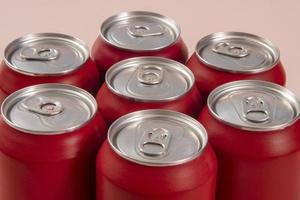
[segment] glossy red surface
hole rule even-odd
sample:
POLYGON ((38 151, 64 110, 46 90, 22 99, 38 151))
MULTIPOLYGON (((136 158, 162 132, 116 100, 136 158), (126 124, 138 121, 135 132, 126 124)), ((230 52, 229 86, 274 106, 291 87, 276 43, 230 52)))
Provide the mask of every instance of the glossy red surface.
POLYGON ((272 82, 280 85, 285 86, 286 81, 285 70, 280 62, 270 70, 260 73, 250 74, 236 73, 232 73, 224 71, 217 70, 212 68, 201 62, 195 52, 188 61, 186 65, 194 74, 198 88, 201 93, 202 94, 207 97, 211 91, 222 84, 234 81, 241 80, 249 79, 256 80, 263 80, 272 82))
POLYGON ((10 94, 22 88, 38 84, 47 83, 61 83, 73 85, 81 88, 86 90, 95 95, 100 85, 100 77, 95 64, 90 58, 86 63, 78 69, 70 73, 64 75, 54 76, 31 76, 22 74, 10 69, 3 60, 0 64, 0 77, 4 77, 0 79, 0 87, 5 93, 10 94))
POLYGON ((110 124, 117 119, 122 116, 128 113, 140 110, 149 109, 167 109, 177 111, 191 116, 195 118, 197 117, 204 104, 201 96, 196 86, 195 86, 184 96, 180 98, 173 101, 163 102, 137 102, 133 100, 121 97, 111 92, 105 82, 100 89, 97 95, 96 100, 97 98, 98 107, 102 115, 108 124, 110 124))
MULTIPOLYGON (((91 56, 96 64, 103 77, 106 71, 114 64, 122 60, 129 58, 141 56, 156 56, 168 58, 175 60, 184 64, 188 57, 188 51, 187 47, 181 37, 172 45, 159 50, 147 51, 132 51, 121 49, 110 44, 104 41, 99 35, 93 45, 92 49, 91 56)), ((105 79, 102 77, 103 81, 105 79)))
POLYGON ((96 164, 96 186, 97 200, 180 200, 193 200, 197 199, 206 200, 215 200, 215 191, 217 164, 214 152, 209 145, 199 157, 187 163, 175 166, 163 167, 151 167, 138 164, 125 160, 114 152, 106 141, 101 148, 98 154, 96 164))
POLYGON ((0 107, 1 105, 4 100, 8 95, 0 89, 0 107))
POLYGON ((81 128, 72 132, 56 135, 35 135, 21 132, 7 125, 1 117, 0 121, 0 194, 0 200, 94 200, 95 196, 95 161, 96 155, 101 143, 106 139, 106 125, 98 112, 95 117, 88 124, 81 128))
POLYGON ((299 132, 300 128, 300 121, 298 121, 291 126, 282 130, 267 132, 255 132, 247 131, 231 127, 215 119, 209 112, 206 106, 200 115, 199 120, 205 127, 209 136, 209 140, 215 151, 218 159, 218 176, 216 200, 285 200, 300 200, 300 192, 299 188, 300 182, 300 136, 299 132))

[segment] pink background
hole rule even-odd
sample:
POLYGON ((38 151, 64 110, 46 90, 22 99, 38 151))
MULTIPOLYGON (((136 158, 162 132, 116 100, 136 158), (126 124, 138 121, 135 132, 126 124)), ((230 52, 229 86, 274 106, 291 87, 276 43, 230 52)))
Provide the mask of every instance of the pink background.
POLYGON ((286 68, 288 78, 286 86, 300 96, 300 87, 297 83, 300 78, 300 0, 294 0, 218 0, 196 0, 192 1, 184 0, 151 0, 147 1, 139 0, 91 0, 23 0, 16 1, 10 0, 0 0, 1 13, 0 22, 1 26, 0 33, 0 50, 2 59, 4 49, 7 44, 18 37, 28 33, 43 32, 59 32, 69 34, 78 37, 91 46, 98 33, 101 22, 108 17, 121 11, 138 10, 145 10, 154 11, 170 17, 174 19, 181 25, 182 35, 188 46, 191 54, 193 52, 195 45, 200 38, 211 33, 221 31, 242 31, 256 34, 269 39, 275 43, 281 50, 281 59, 286 68))

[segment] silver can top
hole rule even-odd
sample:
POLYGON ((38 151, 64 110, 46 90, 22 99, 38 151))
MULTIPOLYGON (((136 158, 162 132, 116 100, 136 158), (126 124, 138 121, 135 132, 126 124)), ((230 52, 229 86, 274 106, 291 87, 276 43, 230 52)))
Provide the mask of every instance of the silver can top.
POLYGON ((120 96, 138 101, 155 102, 169 101, 177 99, 185 95, 191 89, 194 84, 194 77, 192 72, 187 67, 180 63, 166 58, 156 57, 137 57, 124 60, 112 66, 106 73, 106 83, 110 91, 120 96))
POLYGON ((300 107, 300 99, 287 89, 276 84, 264 81, 248 80, 244 80, 242 81, 237 81, 225 84, 212 91, 208 98, 208 106, 211 113, 215 118, 231 126, 241 129, 252 131, 271 131, 283 129, 291 125, 299 119, 300 107))
POLYGON ((131 12, 123 12, 113 16, 104 21, 101 26, 100 35, 105 41, 116 47, 128 50, 135 51, 143 51, 158 50, 166 47, 176 42, 180 35, 180 28, 178 24, 173 20, 162 15, 155 13, 143 11, 133 11, 131 12))
POLYGON ((79 68, 86 62, 89 57, 89 50, 87 46, 80 40, 71 36, 57 33, 39 33, 33 34, 26 35, 15 40, 8 45, 5 50, 4 60, 7 65, 13 70, 23 74, 34 76, 52 76, 66 74, 71 72, 79 68))
POLYGON ((207 144, 207 134, 203 126, 194 119, 186 115, 177 112, 164 110, 144 110, 128 114, 120 118, 113 123, 109 129, 108 134, 108 140, 112 149, 120 156, 128 160, 142 165, 162 167, 182 164, 192 160, 199 156, 207 144))
POLYGON ((258 73, 269 70, 276 65, 279 61, 280 54, 278 48, 273 44, 269 41, 265 39, 258 36, 246 33, 240 32, 221 32, 217 33, 214 33, 203 38, 199 41, 196 47, 196 53, 199 59, 204 63, 213 68, 218 70, 227 71, 235 73, 258 73))
POLYGON ((60 134, 76 130, 90 121, 94 116, 97 109, 97 105, 95 99, 87 92, 74 86, 62 84, 42 84, 38 85, 32 86, 19 90, 7 97, 1 106, 1 114, 6 123, 12 127, 23 132, 39 135, 51 135, 60 134))

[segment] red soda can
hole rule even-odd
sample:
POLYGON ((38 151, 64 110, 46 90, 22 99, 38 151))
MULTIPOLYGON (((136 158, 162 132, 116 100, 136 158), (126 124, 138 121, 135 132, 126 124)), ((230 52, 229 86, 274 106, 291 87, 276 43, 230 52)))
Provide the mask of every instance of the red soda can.
POLYGON ((0 64, 0 76, 5 78, 0 79, 0 88, 5 95, 8 95, 22 88, 33 85, 45 83, 59 83, 70 84, 84 89, 96 95, 96 93, 100 83, 100 80, 95 63, 90 59, 88 47, 80 40, 71 36, 55 33, 39 33, 37 34, 29 34, 15 40, 6 47, 4 60, 0 64))
POLYGON ((212 149, 208 144, 206 131, 200 123, 188 116, 177 112, 164 110, 157 110, 153 109, 134 112, 121 117, 112 124, 108 132, 108 138, 98 152, 96 164, 96 186, 97 200, 193 200, 197 199, 206 200, 214 200, 216 179, 217 163, 215 155, 212 149))
POLYGON ((106 121, 110 124, 118 118, 128 113, 140 110, 149 109, 167 109, 181 112, 197 118, 203 105, 202 99, 195 84, 194 77, 192 73, 187 67, 180 63, 166 58, 156 57, 138 57, 136 58, 132 58, 121 61, 110 68, 106 74, 106 82, 101 87, 98 93, 97 98, 99 109, 106 121))
POLYGON ((249 79, 269 81, 284 86, 286 81, 284 69, 280 61, 280 56, 279 49, 271 42, 258 36, 246 33, 238 32, 220 32, 218 33, 214 33, 203 38, 199 41, 193 54, 187 63, 187 65, 193 72, 195 76, 196 82, 200 92, 207 97, 213 89, 225 83, 233 81, 249 79))
POLYGON ((92 49, 92 56, 102 75, 114 64, 122 60, 133 57, 144 56, 156 56, 169 58, 185 64, 188 57, 188 51, 186 46, 181 37, 180 27, 174 20, 159 14, 150 12, 140 11, 133 11, 131 12, 122 12, 107 19, 101 24, 100 33, 95 42, 92 49))
POLYGON ((264 81, 252 80, 245 80, 225 84, 217 88, 209 95, 207 104, 200 116, 199 120, 207 130, 209 139, 216 152, 219 163, 216 200, 281 200, 285 199, 290 200, 296 200, 300 199, 300 192, 299 188, 300 182, 300 123, 299 119, 300 107, 300 99, 291 92, 285 88, 276 84, 264 81))
POLYGON ((106 126, 101 116, 97 110, 97 105, 95 99, 87 92, 79 88, 73 86, 61 84, 42 84, 24 88, 8 96, 2 104, 1 110, 0 127, 0 199, 9 200, 92 200, 95 198, 95 160, 98 149, 106 137, 106 126))

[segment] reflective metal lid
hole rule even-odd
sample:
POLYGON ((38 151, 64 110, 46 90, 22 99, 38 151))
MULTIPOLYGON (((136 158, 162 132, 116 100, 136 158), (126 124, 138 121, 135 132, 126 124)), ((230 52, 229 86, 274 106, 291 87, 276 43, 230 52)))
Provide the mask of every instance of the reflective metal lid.
POLYGON ((175 42, 179 38, 180 34, 180 28, 178 24, 173 20, 159 14, 150 12, 142 11, 133 11, 131 12, 123 12, 113 16, 104 21, 101 26, 100 35, 105 41, 119 48, 135 51, 142 51, 157 50, 169 46, 175 42))
POLYGON ((207 134, 203 126, 194 119, 186 115, 177 112, 164 110, 144 110, 128 114, 120 118, 113 123, 109 129, 108 134, 108 140, 112 149, 122 157, 128 160, 142 165, 153 166, 169 166, 182 164, 192 160, 201 154, 207 143, 207 134))
POLYGON ((196 53, 199 59, 210 67, 220 70, 233 72, 240 73, 257 73, 269 70, 276 65, 279 61, 279 49, 273 44, 269 41, 265 39, 258 36, 246 33, 238 32, 221 32, 217 33, 214 33, 203 38, 199 41, 196 47, 196 53))
POLYGON ((276 84, 264 81, 248 80, 244 80, 242 81, 237 81, 225 84, 212 91, 208 98, 208 106, 210 111, 215 118, 231 126, 242 129, 253 131, 269 131, 283 129, 291 125, 298 120, 300 111, 300 99, 287 89, 276 84))
POLYGON ((39 85, 31 86, 20 90, 7 97, 1 106, 1 113, 6 123, 12 127, 26 133, 41 135, 52 135, 64 133, 72 131, 81 127, 90 121, 95 114, 97 109, 97 105, 95 99, 87 92, 74 86, 62 84, 43 84, 39 85))
POLYGON ((59 75, 69 73, 77 69, 83 65, 89 57, 89 50, 87 46, 80 40, 71 36, 55 33, 39 33, 33 34, 26 35, 15 40, 8 45, 5 50, 4 60, 9 67, 14 70, 20 73, 33 76, 44 76, 59 75))
POLYGON ((106 73, 106 83, 109 89, 114 93, 120 96, 138 101, 145 101, 149 102, 160 101, 169 101, 180 98, 190 90, 194 84, 194 77, 192 72, 185 66, 178 62, 166 58, 156 57, 137 57, 124 60, 112 66, 106 73))

